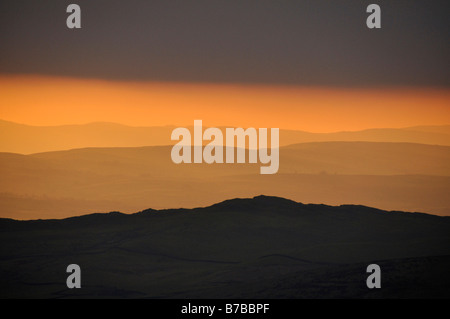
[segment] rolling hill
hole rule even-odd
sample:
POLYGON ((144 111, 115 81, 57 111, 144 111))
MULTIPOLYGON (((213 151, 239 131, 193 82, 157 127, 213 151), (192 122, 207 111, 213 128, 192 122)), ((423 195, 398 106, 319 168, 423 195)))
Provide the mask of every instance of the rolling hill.
POLYGON ((48 218, 59 218, 95 212, 118 210, 130 213, 150 206, 156 208, 183 207, 189 208, 212 204, 227 198, 255 196, 262 193, 275 195, 309 203, 319 202, 333 205, 348 204, 360 204, 392 210, 421 211, 444 215, 450 214, 450 200, 447 195, 450 184, 450 147, 405 143, 333 142, 297 144, 280 148, 280 171, 274 175, 259 175, 260 164, 174 164, 170 158, 170 146, 162 146, 131 148, 89 148, 27 155, 0 153, 0 183, 1 217, 11 217, 21 219, 48 218))
MULTIPOLYGON (((31 126, 0 120, 0 152, 9 152, 23 154, 64 150, 89 147, 133 147, 167 145, 175 144, 170 140, 171 132, 175 127, 170 126, 160 127, 133 127, 111 123, 93 123, 81 125, 47 126, 31 126)), ((285 146, 297 143, 335 141, 397 142, 415 143, 450 146, 450 125, 448 126, 425 126, 400 129, 371 129, 362 131, 329 133, 313 133, 289 130, 280 130, 280 146, 285 146)))

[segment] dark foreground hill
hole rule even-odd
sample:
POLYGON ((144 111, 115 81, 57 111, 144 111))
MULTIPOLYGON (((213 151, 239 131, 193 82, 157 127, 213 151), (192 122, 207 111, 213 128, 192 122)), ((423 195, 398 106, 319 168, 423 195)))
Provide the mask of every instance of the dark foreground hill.
POLYGON ((450 218, 417 213, 388 212, 362 206, 345 206, 307 205, 276 197, 259 196, 252 199, 233 199, 206 208, 161 210, 147 210, 131 215, 118 213, 96 214, 59 220, 18 221, 6 219, 0 219, 0 297, 70 298, 74 297, 95 298, 375 298, 450 298, 450 218), (366 267, 371 263, 380 264, 382 272, 382 289, 369 290, 366 286, 366 267), (70 264, 80 264, 82 288, 70 290, 66 286, 66 267, 70 264))

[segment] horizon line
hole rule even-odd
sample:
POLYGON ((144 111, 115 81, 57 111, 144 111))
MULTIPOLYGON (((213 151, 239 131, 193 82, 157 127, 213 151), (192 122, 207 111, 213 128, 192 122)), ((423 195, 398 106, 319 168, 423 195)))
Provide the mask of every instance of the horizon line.
MULTIPOLYGON (((166 128, 189 127, 194 127, 194 125, 188 125, 180 126, 182 125, 171 124, 151 126, 133 125, 115 122, 107 121, 95 121, 80 123, 54 124, 56 125, 40 125, 24 123, 20 123, 15 121, 7 120, 0 118, 0 123, 5 122, 11 124, 31 127, 38 128, 50 128, 73 127, 80 127, 92 125, 99 125, 103 124, 120 126, 130 128, 166 128)), ((306 133, 315 134, 324 134, 347 133, 362 132, 372 130, 405 130, 417 128, 430 127, 450 127, 450 123, 446 124, 427 124, 402 127, 373 127, 357 130, 345 130, 325 132, 317 132, 309 131, 298 129, 289 129, 279 128, 280 130, 285 131, 289 131, 306 133)), ((229 125, 211 126, 207 125, 202 128, 241 128, 246 129, 252 127, 246 127, 229 125)))
POLYGON ((180 207, 176 208, 162 208, 156 209, 152 208, 148 208, 131 213, 125 213, 118 211, 108 211, 87 213, 60 218, 52 218, 44 219, 40 218, 34 219, 19 219, 0 217, 0 221, 27 222, 31 222, 62 221, 77 218, 82 218, 97 215, 106 216, 112 214, 127 216, 131 216, 145 213, 148 211, 153 211, 159 213, 166 213, 172 211, 186 210, 191 211, 201 209, 206 209, 228 202, 240 200, 257 200, 263 198, 267 199, 288 201, 289 202, 306 206, 312 205, 317 206, 324 206, 337 208, 351 206, 363 207, 373 209, 378 211, 381 213, 393 213, 416 214, 442 218, 450 218, 450 216, 440 215, 429 213, 413 211, 387 210, 361 204, 347 204, 333 205, 321 203, 307 203, 299 202, 289 198, 279 196, 260 194, 252 197, 235 197, 222 200, 208 205, 189 208, 180 207))

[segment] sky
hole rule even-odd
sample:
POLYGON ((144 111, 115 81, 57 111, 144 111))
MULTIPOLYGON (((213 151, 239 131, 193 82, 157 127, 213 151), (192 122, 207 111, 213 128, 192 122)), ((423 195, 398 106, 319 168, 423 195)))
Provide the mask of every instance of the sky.
POLYGON ((191 126, 196 119, 202 119, 205 126, 275 127, 313 132, 355 131, 370 128, 398 128, 422 125, 442 125, 449 124, 450 114, 450 91, 430 88, 404 88, 389 89, 304 87, 280 85, 195 83, 178 83, 111 81, 62 77, 0 76, 0 119, 39 126, 69 124, 81 124, 93 122, 110 122, 136 126, 162 126, 166 125, 191 126))
POLYGON ((450 54, 448 19, 449 1, 404 0, 376 1, 382 9, 382 29, 371 30, 366 27, 366 6, 374 1, 349 0, 258 1, 202 1, 78 0, 82 14, 82 29, 71 30, 66 27, 66 6, 75 1, 35 0, 3 0, 0 4, 0 73, 26 73, 114 79, 188 82, 218 82, 296 84, 311 86, 364 86, 411 85, 448 86, 450 82, 448 63, 450 54))
POLYGON ((149 1, 79 0, 83 28, 70 31, 66 26, 66 6, 74 1, 3 0, 0 4, 0 119, 35 125, 81 124, 96 121, 106 121, 138 126, 167 125, 191 125, 194 119, 202 119, 209 125, 232 125, 288 128, 317 132, 327 132, 382 127, 399 127, 449 124, 450 50, 448 21, 448 1, 401 0, 393 1, 377 1, 382 11, 382 29, 371 30, 366 27, 366 6, 374 1, 349 0, 327 1, 149 1))

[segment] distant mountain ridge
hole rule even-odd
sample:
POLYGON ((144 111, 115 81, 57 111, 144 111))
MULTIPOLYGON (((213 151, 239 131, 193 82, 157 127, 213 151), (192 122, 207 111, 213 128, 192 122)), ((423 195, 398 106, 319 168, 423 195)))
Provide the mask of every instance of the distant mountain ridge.
MULTIPOLYGON (((79 125, 47 126, 32 126, 0 120, 0 152, 8 152, 24 154, 89 147, 132 147, 166 145, 175 144, 170 138, 174 126, 148 127, 134 127, 118 124, 101 122, 79 125)), ((380 128, 353 132, 319 133, 311 133, 302 131, 286 130, 280 130, 280 146, 284 146, 297 143, 331 141, 361 141, 384 142, 405 142, 438 145, 450 145, 450 125, 445 126, 423 126, 399 129, 380 128)))
POLYGON ((280 168, 278 174, 267 176, 259 175, 260 164, 174 164, 170 159, 171 146, 157 146, 118 148, 89 148, 24 155, 0 152, 0 198, 1 206, 0 217, 13 217, 21 219, 40 218, 59 218, 91 212, 100 212, 119 210, 129 213, 149 206, 156 208, 181 207, 191 208, 214 203, 227 198, 250 197, 263 193, 267 193, 309 203, 320 202, 333 205, 349 203, 366 205, 391 210, 421 211, 450 216, 450 199, 447 195, 450 182, 450 146, 403 143, 365 142, 320 142, 296 144, 280 148, 280 168))

